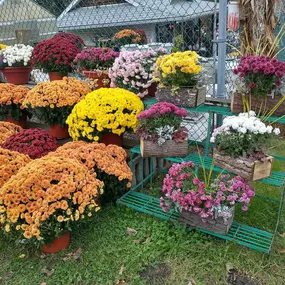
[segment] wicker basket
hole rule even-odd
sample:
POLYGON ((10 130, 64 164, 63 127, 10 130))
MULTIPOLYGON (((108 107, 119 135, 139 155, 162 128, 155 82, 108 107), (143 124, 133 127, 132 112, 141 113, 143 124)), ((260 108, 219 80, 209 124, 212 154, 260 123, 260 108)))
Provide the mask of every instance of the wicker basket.
POLYGON ((222 153, 215 149, 214 152, 214 164, 230 172, 240 176, 244 178, 249 181, 254 181, 269 177, 271 174, 273 162, 273 157, 269 156, 265 157, 262 161, 253 161, 243 157, 235 158, 229 156, 222 153))
POLYGON ((228 235, 227 234, 232 225, 234 218, 234 207, 231 208, 232 214, 232 216, 225 220, 221 217, 209 217, 205 219, 207 221, 203 222, 201 217, 198 214, 184 210, 183 209, 180 215, 180 222, 184 224, 188 225, 192 227, 199 228, 212 232, 224 235, 228 235))
POLYGON ((185 141, 181 143, 178 143, 172 140, 169 140, 160 146, 158 144, 151 141, 144 140, 140 140, 140 148, 142 157, 184 157, 188 155, 188 141, 185 141))
POLYGON ((158 102, 169 102, 182 107, 194 108, 204 103, 206 99, 206 88, 204 87, 193 89, 185 87, 182 87, 177 90, 173 92, 172 87, 165 87, 163 88, 158 88, 155 96, 158 102))
MULTIPOLYGON (((255 96, 251 96, 249 99, 249 95, 245 95, 248 101, 252 100, 251 101, 251 110, 257 112, 255 113, 259 113, 261 108, 262 113, 263 111, 268 112, 282 99, 281 95, 272 97, 272 95, 268 95, 265 100, 261 98, 259 98, 255 96)), ((242 99, 243 94, 242 96, 240 93, 234 93, 232 94, 231 107, 231 112, 234 114, 242 113, 244 112, 242 99)), ((273 115, 278 116, 283 116, 285 113, 285 99, 282 103, 273 114, 273 115)))

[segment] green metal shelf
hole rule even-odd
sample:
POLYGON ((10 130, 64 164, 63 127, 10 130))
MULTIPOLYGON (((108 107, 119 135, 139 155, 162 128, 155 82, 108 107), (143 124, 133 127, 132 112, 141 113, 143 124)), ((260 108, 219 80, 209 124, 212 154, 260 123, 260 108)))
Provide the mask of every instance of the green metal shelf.
MULTIPOLYGON (((193 154, 189 154, 189 155, 183 158, 176 158, 170 157, 164 159, 175 163, 180 163, 184 161, 189 162, 187 161, 191 161, 196 165, 201 167, 201 159, 202 159, 206 169, 210 169, 213 162, 212 158, 208 157, 204 157, 200 158, 199 155, 193 154)), ((281 187, 284 185, 285 181, 285 173, 281 172, 272 172, 271 176, 267 178, 260 180, 260 181, 273 186, 281 187)), ((141 154, 139 145, 129 150, 133 153, 137 154, 141 154)), ((222 172, 227 173, 227 172, 220 168, 216 166, 214 168, 215 173, 216 172, 222 172)))
MULTIPOLYGON (((235 221, 229 231, 228 235, 222 235, 211 232, 206 230, 200 229, 200 231, 210 235, 215 236, 222 239, 235 242, 239 244, 262 252, 269 253, 271 250, 274 234, 257 229, 253 227, 247 226, 239 223, 235 221)), ((145 194, 137 192, 130 191, 117 201, 117 204, 124 205, 128 207, 136 210, 143 213, 149 214, 161 219, 168 221, 175 222, 179 222, 179 213, 175 212, 166 213, 161 210, 159 198, 155 198, 145 194)))

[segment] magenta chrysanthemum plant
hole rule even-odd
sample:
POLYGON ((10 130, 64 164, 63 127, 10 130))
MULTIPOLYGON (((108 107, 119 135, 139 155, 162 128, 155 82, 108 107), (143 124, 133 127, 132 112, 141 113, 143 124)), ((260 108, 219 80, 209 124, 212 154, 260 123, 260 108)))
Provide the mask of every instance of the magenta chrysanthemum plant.
POLYGON ((129 51, 121 52, 118 58, 116 58, 112 68, 110 68, 109 72, 109 76, 111 80, 111 87, 117 87, 126 89, 136 94, 142 98, 148 95, 148 88, 155 82, 154 79, 153 73, 155 69, 155 63, 157 58, 167 52, 161 48, 156 50, 149 49, 148 51, 129 51))
POLYGON ((266 96, 282 84, 282 79, 285 74, 285 63, 279 61, 275 58, 271 59, 270 57, 262 56, 242 56, 238 68, 234 69, 234 73, 238 75, 242 78, 248 90, 253 95, 262 97, 266 96))
POLYGON ((244 178, 237 176, 232 178, 229 174, 222 174, 212 181, 211 180, 211 174, 205 181, 201 181, 196 175, 194 169, 195 165, 192 161, 179 164, 173 164, 163 182, 163 186, 162 191, 164 195, 160 199, 160 206, 166 213, 172 209, 180 212, 183 210, 192 212, 198 214, 204 222, 207 217, 222 217, 226 219, 231 217, 233 214, 233 206, 236 204, 242 204, 241 210, 247 211, 251 200, 255 195, 255 192, 245 180, 244 178))
POLYGON ((188 132, 187 128, 181 127, 182 119, 188 115, 185 109, 177 107, 177 106, 171 103, 165 102, 160 102, 151 106, 151 108, 146 110, 142 112, 137 116, 139 125, 136 131, 140 138, 144 140, 150 140, 161 145, 168 140, 174 140, 178 143, 183 142, 188 139, 188 132))

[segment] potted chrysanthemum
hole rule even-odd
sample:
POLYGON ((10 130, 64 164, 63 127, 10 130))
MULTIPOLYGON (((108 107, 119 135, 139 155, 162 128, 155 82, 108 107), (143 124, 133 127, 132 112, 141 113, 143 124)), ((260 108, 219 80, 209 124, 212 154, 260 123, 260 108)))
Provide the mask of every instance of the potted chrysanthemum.
POLYGON ((190 51, 183 52, 177 52, 167 55, 165 55, 157 59, 156 64, 156 81, 160 82, 156 94, 156 99, 160 102, 169 102, 182 107, 196 107, 204 103, 206 98, 206 89, 199 85, 198 74, 201 72, 202 68, 198 61, 199 56, 196 52, 190 51))
POLYGON ((27 94, 30 90, 29 88, 8 83, 4 83, 0 85, 0 119, 5 120, 9 122, 14 123, 24 128, 26 127, 27 123, 27 116, 31 116, 31 114, 25 110, 23 108, 22 104, 27 94))
POLYGON ((157 84, 154 79, 153 73, 155 69, 155 63, 157 58, 167 52, 163 49, 159 49, 155 50, 149 49, 146 51, 129 51, 121 52, 118 58, 116 58, 114 63, 112 67, 109 71, 109 76, 111 79, 111 87, 118 87, 126 89, 136 94, 142 98, 146 96, 154 96, 156 91, 157 84))
POLYGON ((103 87, 110 87, 110 79, 108 75, 108 69, 114 64, 115 58, 119 56, 119 53, 114 51, 110 48, 101 48, 91 47, 82 50, 74 59, 74 65, 77 69, 79 71, 86 77, 87 77, 87 81, 92 90, 94 90, 103 87))
POLYGON ((96 177, 104 183, 104 193, 99 196, 99 203, 103 206, 110 202, 114 203, 131 187, 132 177, 132 172, 128 165, 126 160, 127 158, 125 150, 119 146, 111 145, 106 146, 105 144, 95 142, 91 143, 80 141, 66 143, 53 152, 48 155, 72 158, 77 160, 88 168, 92 172, 96 172, 96 177))
POLYGON ((57 80, 61 79, 73 70, 73 61, 78 53, 80 52, 80 48, 68 38, 62 37, 54 37, 49 39, 41 41, 36 45, 33 51, 32 55, 31 62, 34 68, 38 68, 47 73, 49 73, 50 81, 57 80))
POLYGON ((28 83, 31 71, 32 71, 31 63, 31 59, 33 48, 32 46, 21 44, 17 44, 12 46, 7 46, 2 52, 3 58, 2 71, 8 83, 16 84, 18 85, 28 83))
POLYGON ((137 126, 137 115, 144 109, 143 104, 139 97, 129 91, 119 88, 101 88, 90 93, 74 107, 66 122, 69 127, 69 133, 72 138, 76 140, 100 141, 106 144, 116 144, 121 146, 123 141, 123 133, 128 130, 135 130, 137 126))
POLYGON ((253 111, 246 113, 242 113, 237 116, 230 116, 225 118, 221 127, 215 129, 212 135, 211 142, 215 144, 214 156, 215 164, 232 173, 253 181, 268 177, 270 176, 273 164, 273 157, 268 155, 266 152, 266 147, 268 139, 273 135, 279 135, 280 130, 269 125, 268 126, 257 117, 253 111))
POLYGON ((182 120, 187 114, 186 110, 178 107, 171 103, 164 102, 160 102, 153 105, 148 109, 140 113, 137 118, 139 122, 136 132, 141 139, 140 146, 142 157, 182 157, 188 155, 188 132, 187 128, 181 126, 182 120))
POLYGON ((85 97, 91 91, 86 82, 78 80, 74 78, 65 77, 63 80, 58 80, 50 82, 45 82, 39 83, 30 91, 28 93, 22 105, 29 110, 44 123, 48 126, 49 133, 56 138, 60 139, 68 137, 68 133, 67 126, 65 122, 72 110, 75 104, 85 97))
POLYGON ((95 174, 90 174, 87 168, 76 160, 67 158, 46 156, 32 161, 18 171, 0 190, 0 222, 7 233, 21 236, 27 241, 38 244, 42 250, 48 253, 53 253, 68 247, 70 240, 70 232, 79 224, 100 209, 96 201, 98 196, 102 191, 103 183, 95 177, 95 174))
POLYGON ((4 143, 10 136, 23 130, 20 126, 9 122, 1 121, 0 122, 0 144, 4 143))
POLYGON ((165 212, 174 211, 180 213, 180 222, 190 226, 200 228, 223 235, 227 234, 233 222, 234 217, 235 205, 239 203, 242 205, 241 209, 247 212, 251 199, 255 196, 255 192, 246 181, 245 179, 239 176, 233 177, 227 174, 220 174, 217 178, 212 179, 211 174, 204 173, 203 179, 196 176, 194 163, 190 161, 179 164, 173 164, 168 173, 164 179, 162 189, 163 195, 160 199, 160 205, 165 212))

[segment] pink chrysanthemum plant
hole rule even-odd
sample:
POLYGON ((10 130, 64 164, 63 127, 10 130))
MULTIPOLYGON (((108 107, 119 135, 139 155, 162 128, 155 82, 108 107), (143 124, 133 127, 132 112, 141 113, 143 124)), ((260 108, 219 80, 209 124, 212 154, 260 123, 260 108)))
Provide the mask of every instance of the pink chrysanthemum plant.
POLYGON ((162 189, 163 195, 160 199, 160 207, 166 212, 173 210, 180 212, 185 211, 197 214, 201 217, 201 221, 205 223, 210 219, 216 219, 221 216, 225 221, 234 216, 234 206, 240 203, 242 211, 247 211, 252 198, 255 196, 255 192, 246 181, 246 180, 239 176, 232 177, 228 174, 220 174, 217 178, 212 180, 211 175, 206 175, 204 169, 204 179, 198 178, 194 171, 195 165, 192 161, 179 164, 173 164, 164 180, 162 189))

